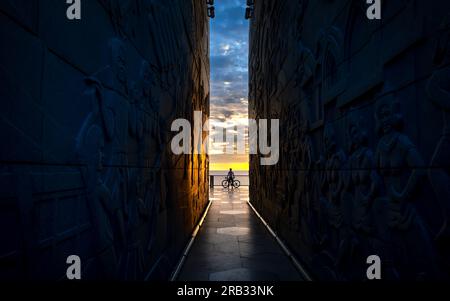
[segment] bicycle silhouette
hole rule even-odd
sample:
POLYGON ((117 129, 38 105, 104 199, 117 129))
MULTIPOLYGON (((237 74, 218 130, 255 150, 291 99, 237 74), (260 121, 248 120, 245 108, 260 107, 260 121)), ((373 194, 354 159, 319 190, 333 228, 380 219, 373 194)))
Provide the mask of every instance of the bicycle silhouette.
POLYGON ((225 188, 231 188, 229 187, 235 188, 239 188, 241 184, 239 180, 237 180, 226 177, 225 180, 222 181, 222 187, 225 188))

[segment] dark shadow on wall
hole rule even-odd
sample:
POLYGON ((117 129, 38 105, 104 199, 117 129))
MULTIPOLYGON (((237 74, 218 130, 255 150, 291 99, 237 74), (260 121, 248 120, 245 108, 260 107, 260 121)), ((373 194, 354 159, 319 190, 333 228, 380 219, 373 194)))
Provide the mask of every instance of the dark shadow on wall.
POLYGON ((450 220, 449 133, 449 65, 450 61, 448 1, 383 1, 382 21, 369 21, 366 17, 367 6, 364 1, 337 0, 327 1, 256 0, 251 26, 250 73, 250 118, 280 118, 280 162, 274 167, 262 167, 258 156, 251 156, 251 200, 262 214, 297 254, 318 280, 366 280, 367 260, 368 255, 377 255, 381 258, 383 279, 449 279, 450 220))
POLYGON ((68 255, 76 255, 81 258, 83 279, 105 279, 138 280, 167 279, 192 231, 207 204, 208 186, 208 159, 206 155, 176 156, 170 151, 171 123, 176 117, 193 121, 193 110, 203 110, 205 121, 209 113, 209 28, 206 2, 180 0, 172 1, 109 1, 82 1, 82 21, 67 21, 65 1, 1 1, 0 6, 0 133, 2 144, 0 151, 0 279, 65 279, 68 255))

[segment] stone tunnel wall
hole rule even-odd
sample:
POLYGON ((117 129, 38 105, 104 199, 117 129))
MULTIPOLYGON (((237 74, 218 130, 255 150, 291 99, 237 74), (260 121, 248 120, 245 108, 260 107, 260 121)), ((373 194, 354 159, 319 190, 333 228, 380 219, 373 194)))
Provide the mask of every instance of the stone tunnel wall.
POLYGON ((450 195, 449 160, 450 156, 449 123, 450 56, 449 33, 449 1, 420 1, 416 0, 382 1, 382 20, 371 21, 366 17, 367 1, 333 0, 279 0, 256 0, 251 22, 250 53, 250 118, 280 118, 280 162, 275 166, 261 166, 258 155, 251 156, 251 200, 266 219, 295 252, 315 279, 365 280, 367 267, 366 260, 369 255, 377 255, 381 258, 383 279, 421 279, 448 278, 449 264, 449 222, 450 195))
POLYGON ((0 137, 0 279, 65 279, 67 266, 66 259, 70 254, 81 257, 83 279, 167 279, 192 231, 207 204, 208 156, 175 156, 170 151, 171 123, 175 118, 193 119, 193 110, 202 110, 205 121, 209 114, 209 27, 205 1, 166 0, 98 0, 82 1, 82 20, 70 21, 66 18, 67 2, 54 0, 28 1, 9 0, 0 2, 0 137))

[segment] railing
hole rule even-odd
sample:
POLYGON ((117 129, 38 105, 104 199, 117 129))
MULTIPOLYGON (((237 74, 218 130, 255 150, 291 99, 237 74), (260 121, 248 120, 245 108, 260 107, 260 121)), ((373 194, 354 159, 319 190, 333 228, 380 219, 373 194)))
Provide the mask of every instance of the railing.
MULTIPOLYGON (((210 187, 221 186, 222 186, 222 181, 226 179, 227 174, 213 174, 215 175, 210 175, 210 187)), ((241 175, 237 174, 239 175, 235 175, 235 180, 239 180, 241 184, 241 186, 249 186, 249 175, 241 175)))

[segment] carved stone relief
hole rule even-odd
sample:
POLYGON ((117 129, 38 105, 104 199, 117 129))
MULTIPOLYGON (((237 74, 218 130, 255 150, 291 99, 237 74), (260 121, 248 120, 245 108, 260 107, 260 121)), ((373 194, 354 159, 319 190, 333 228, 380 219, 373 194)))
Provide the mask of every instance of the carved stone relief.
MULTIPOLYGON (((98 0, 86 5, 91 13, 99 16, 94 39, 89 26, 81 26, 67 34, 66 19, 48 19, 39 15, 53 10, 51 2, 40 3, 35 15, 30 15, 28 6, 16 1, 0 5, 0 14, 7 13, 18 17, 6 22, 7 18, 1 19, 13 33, 23 31, 21 39, 37 45, 45 45, 37 55, 44 69, 32 84, 40 89, 36 101, 43 116, 33 126, 39 129, 40 137, 32 142, 42 155, 25 160, 35 163, 25 168, 24 173, 34 184, 24 188, 30 196, 30 212, 36 213, 24 229, 37 255, 20 258, 12 264, 10 270, 19 278, 48 279, 62 279, 66 274, 65 253, 79 254, 83 263, 83 279, 145 280, 168 279, 182 248, 191 235, 192 227, 206 206, 208 190, 207 176, 208 156, 196 158, 175 156, 170 152, 171 124, 174 118, 192 118, 194 108, 202 110, 207 118, 209 102, 208 29, 207 6, 196 1, 129 0, 125 1, 108 1, 98 0), (75 51, 65 39, 83 40, 87 36, 86 43, 80 44, 81 51, 75 51), (49 144, 53 147, 55 153, 70 158, 64 161, 48 153, 49 144), (189 175, 193 167, 201 169, 181 182, 184 168, 189 175), (36 34, 35 22, 39 19, 39 31, 46 34, 36 34), (193 104, 185 105, 188 94, 193 104), (189 12, 190 18, 184 18, 181 12, 189 12), (47 266, 45 271, 38 271, 40 266, 47 266), (50 105, 56 103, 63 103, 55 108, 50 105), (55 74, 60 76, 55 83, 55 74), (65 154, 66 149, 74 154, 65 154)), ((16 143, 11 146, 11 153, 19 151, 29 155, 32 151, 28 145, 16 143)), ((30 106, 22 108, 13 121, 13 125, 25 111, 29 116, 41 116, 30 106)), ((1 241, 18 254, 25 254, 24 246, 1 241)), ((10 49, 23 49, 22 45, 2 34, 1 39, 10 42, 10 49)), ((20 87, 20 79, 3 73, 0 67, 0 76, 20 87)), ((14 61, 18 59, 9 51, 1 52, 2 61, 14 61)), ((29 141, 33 133, 24 130, 18 136, 29 141)), ((13 133, 2 125, 0 133, 9 138, 13 133)), ((14 275, 2 267, 0 277, 14 275)), ((11 221, 4 219, 4 227, 12 227, 11 221)), ((29 72, 20 68, 23 64, 16 64, 19 73, 29 72)), ((13 103, 13 97, 6 97, 5 102, 13 103)), ((5 166, 14 166, 15 162, 5 162, 5 166)), ((13 190, 13 196, 21 190, 13 190)), ((6 195, 0 195, 2 203, 6 195)))
MULTIPOLYGON (((250 91, 249 104, 253 115, 259 118, 270 118, 276 111, 283 129, 280 135, 281 154, 279 164, 271 168, 258 166, 258 155, 251 158, 251 192, 252 201, 264 217, 289 244, 317 278, 331 280, 366 280, 367 256, 376 254, 383 258, 383 279, 427 279, 446 278, 449 274, 448 266, 436 262, 449 262, 448 249, 450 238, 448 229, 450 182, 447 160, 448 136, 448 42, 448 16, 439 28, 432 21, 428 27, 434 39, 426 39, 427 49, 433 48, 436 40, 438 45, 434 61, 413 45, 407 50, 421 63, 417 73, 402 72, 408 57, 402 48, 388 49, 396 52, 387 65, 382 59, 384 40, 401 39, 397 44, 407 45, 410 35, 407 27, 394 22, 388 31, 373 25, 364 24, 363 4, 358 1, 335 1, 304 6, 306 11, 297 8, 303 2, 287 1, 275 10, 268 1, 262 0, 255 3, 255 15, 252 20, 250 48, 250 91), (288 67, 268 68, 274 58, 283 58, 288 50, 276 46, 277 41, 272 35, 272 27, 284 29, 286 45, 296 45, 295 58, 294 85, 286 86, 281 93, 272 84, 272 79, 289 73, 288 67), (423 112, 442 112, 442 134, 432 131, 432 127, 414 119, 423 112), (331 9, 318 19, 313 18, 322 5, 346 8, 339 16, 331 9), (399 84, 411 79, 411 90, 399 84), (278 200, 274 200, 270 190, 276 186, 278 200), (265 99, 275 97, 280 100, 267 105, 265 99), (436 141, 436 145, 423 143, 431 138, 436 141), (288 24, 295 17, 299 24, 288 24), (424 73, 429 76, 423 81, 424 73)), ((396 5, 387 4, 385 14, 403 20, 396 5)), ((409 9, 412 5, 421 6, 417 1, 409 1, 403 5, 409 9)), ((421 22, 426 22, 418 12, 421 22)))

